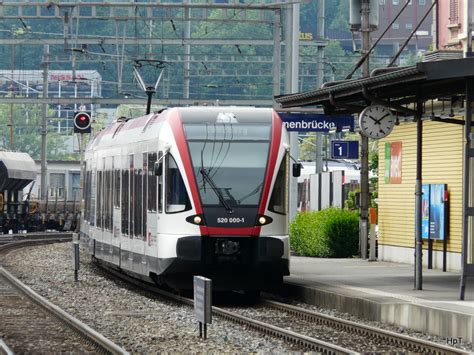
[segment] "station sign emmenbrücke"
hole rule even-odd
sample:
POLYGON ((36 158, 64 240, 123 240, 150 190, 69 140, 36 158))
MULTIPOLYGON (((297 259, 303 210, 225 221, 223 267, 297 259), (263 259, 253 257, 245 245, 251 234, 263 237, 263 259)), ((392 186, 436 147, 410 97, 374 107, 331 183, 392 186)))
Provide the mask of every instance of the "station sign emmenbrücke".
POLYGON ((351 115, 334 115, 316 114, 284 113, 278 113, 284 122, 287 131, 300 132, 318 132, 341 131, 344 129, 354 130, 354 117, 351 115))

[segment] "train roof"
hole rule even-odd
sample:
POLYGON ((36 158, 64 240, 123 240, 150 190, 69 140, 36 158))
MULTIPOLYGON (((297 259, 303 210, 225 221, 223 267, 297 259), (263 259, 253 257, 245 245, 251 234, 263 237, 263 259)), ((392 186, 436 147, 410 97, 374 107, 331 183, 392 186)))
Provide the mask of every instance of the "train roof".
POLYGON ((183 123, 244 123, 256 123, 271 124, 273 108, 262 108, 235 106, 197 106, 195 107, 182 107, 170 108, 132 119, 119 119, 96 135, 90 143, 88 149, 93 149, 99 145, 104 146, 110 146, 119 145, 130 142, 131 136, 137 139, 144 140, 157 136, 160 126, 173 112, 178 111, 183 123))
POLYGON ((23 188, 36 178, 36 168, 34 160, 26 153, 14 152, 0 151, 0 191, 8 190, 11 191, 17 191, 23 188))
POLYGON ((197 107, 185 107, 177 108, 180 113, 183 123, 204 123, 208 122, 235 123, 271 123, 273 108, 267 108, 246 107, 236 106, 199 106, 197 107))

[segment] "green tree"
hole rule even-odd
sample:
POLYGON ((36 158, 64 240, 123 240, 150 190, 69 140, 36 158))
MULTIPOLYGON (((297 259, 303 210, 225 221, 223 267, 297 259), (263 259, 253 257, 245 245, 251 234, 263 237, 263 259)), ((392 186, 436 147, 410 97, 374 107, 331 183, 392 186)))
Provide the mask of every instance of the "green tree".
MULTIPOLYGON (((7 149, 11 149, 11 138, 13 138, 13 146, 14 150, 28 153, 34 159, 39 159, 41 154, 41 134, 42 112, 42 106, 37 104, 26 104, 18 105, 0 104, 0 128, 2 133, 0 137, 0 147, 7 149), (13 123, 13 137, 10 137, 10 127, 12 121, 13 123)), ((54 127, 49 124, 47 135, 47 159, 60 159, 69 160, 78 158, 75 153, 68 150, 65 143, 66 137, 56 132, 54 127)), ((50 117, 53 112, 49 112, 50 117)))
POLYGON ((316 153, 315 154, 316 134, 313 132, 309 132, 306 136, 299 141, 299 159, 303 161, 314 161, 316 153))
MULTIPOLYGON (((349 30, 349 1, 345 0, 336 0, 328 2, 333 4, 330 9, 335 9, 333 18, 329 23, 329 28, 334 29, 345 29, 349 30)), ((331 13, 331 10, 326 9, 326 13, 331 13)))

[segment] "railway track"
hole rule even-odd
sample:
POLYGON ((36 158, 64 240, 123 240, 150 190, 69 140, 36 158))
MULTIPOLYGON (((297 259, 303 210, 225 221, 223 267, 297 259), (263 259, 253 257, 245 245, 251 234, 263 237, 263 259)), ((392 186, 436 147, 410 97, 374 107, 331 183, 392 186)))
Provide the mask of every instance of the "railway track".
MULTIPOLYGON (((439 354, 466 354, 465 351, 436 343, 357 323, 308 310, 298 307, 266 299, 262 299, 258 306, 268 310, 276 310, 287 315, 280 314, 281 318, 289 316, 293 317, 293 322, 302 321, 309 323, 313 326, 321 325, 335 329, 344 333, 343 337, 355 336, 359 339, 372 340, 383 345, 386 351, 439 354)), ((258 320, 256 316, 247 316, 238 311, 213 306, 212 310, 214 315, 226 320, 248 327, 268 335, 280 338, 289 343, 297 345, 302 349, 315 351, 328 354, 352 354, 359 352, 353 349, 331 343, 306 334, 276 326, 262 320, 258 320)), ((172 299, 193 306, 193 300, 163 290, 155 286, 133 278, 113 269, 105 268, 108 272, 125 281, 150 292, 157 293, 172 299)))
MULTIPOLYGON (((2 321, 0 329, 0 354, 40 352, 38 353, 65 352, 127 354, 127 352, 80 321, 65 312, 35 292, 15 277, 0 265, 0 313, 2 321)), ((71 235, 56 237, 49 235, 44 238, 37 237, 30 239, 26 236, 20 241, 16 241, 0 246, 0 256, 5 253, 16 248, 34 245, 61 242, 71 240, 71 235)))
POLYGON ((412 353, 435 354, 467 354, 465 351, 433 342, 408 336, 394 332, 370 326, 339 318, 287 304, 267 299, 261 299, 261 305, 265 307, 289 314, 298 318, 303 321, 316 325, 321 325, 342 331, 349 336, 353 334, 363 338, 377 341, 397 349, 403 349, 412 353))
MULTIPOLYGON (((258 331, 268 335, 283 339, 287 342, 297 345, 304 349, 315 351, 326 354, 354 354, 355 352, 336 345, 300 334, 243 316, 218 307, 213 306, 212 309, 213 314, 221 318, 247 327, 258 331)), ((117 270, 101 265, 100 266, 109 273, 125 282, 132 284, 146 291, 164 296, 178 302, 193 306, 194 304, 192 299, 180 296, 175 294, 161 289, 153 285, 124 274, 117 270)))

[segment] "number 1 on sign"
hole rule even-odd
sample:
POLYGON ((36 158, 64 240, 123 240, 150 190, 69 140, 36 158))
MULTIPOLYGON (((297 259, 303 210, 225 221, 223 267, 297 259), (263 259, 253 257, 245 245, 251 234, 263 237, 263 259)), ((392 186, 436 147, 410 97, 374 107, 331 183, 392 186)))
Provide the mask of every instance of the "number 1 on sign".
POLYGON ((338 147, 339 153, 339 155, 342 156, 342 146, 340 146, 338 147))

